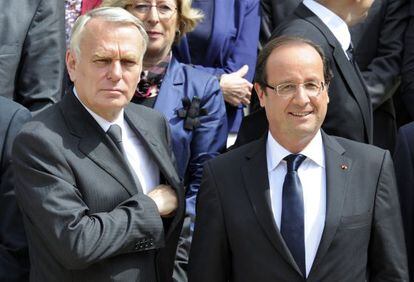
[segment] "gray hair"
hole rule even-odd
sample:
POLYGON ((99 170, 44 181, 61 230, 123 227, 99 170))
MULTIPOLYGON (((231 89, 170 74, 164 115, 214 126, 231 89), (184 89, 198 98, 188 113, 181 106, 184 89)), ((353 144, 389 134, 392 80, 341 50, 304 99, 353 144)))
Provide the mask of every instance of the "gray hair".
POLYGON ((108 22, 113 22, 123 24, 130 24, 136 26, 142 38, 143 47, 143 51, 141 55, 141 60, 148 45, 148 37, 142 22, 140 20, 124 9, 120 8, 112 7, 103 7, 101 8, 94 9, 83 15, 78 18, 75 23, 73 27, 70 40, 69 47, 71 51, 75 52, 76 57, 80 57, 80 42, 86 25, 91 19, 98 18, 108 22))

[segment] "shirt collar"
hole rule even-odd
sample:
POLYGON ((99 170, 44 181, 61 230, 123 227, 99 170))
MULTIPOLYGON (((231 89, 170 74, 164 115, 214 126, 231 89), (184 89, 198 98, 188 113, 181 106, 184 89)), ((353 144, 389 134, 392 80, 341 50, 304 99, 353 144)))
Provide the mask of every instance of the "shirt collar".
MULTIPOLYGON (((269 131, 267 136, 266 151, 268 172, 273 171, 280 163, 284 158, 292 153, 286 149, 275 140, 269 131)), ((321 132, 320 129, 311 141, 300 153, 306 156, 310 160, 320 167, 325 168, 325 156, 323 144, 322 139, 321 132)))
POLYGON ((90 109, 81 101, 75 88, 74 86, 73 91, 73 92, 75 96, 79 101, 82 105, 91 115, 103 130, 106 132, 112 124, 116 124, 120 126, 122 130, 122 134, 124 134, 125 130, 125 128, 124 109, 121 109, 121 111, 117 118, 114 121, 110 122, 106 120, 94 112, 90 109))
POLYGON ((345 53, 349 47, 351 42, 351 36, 347 24, 340 17, 324 6, 317 2, 313 0, 303 0, 303 4, 311 10, 329 29, 333 34, 340 44, 345 53))

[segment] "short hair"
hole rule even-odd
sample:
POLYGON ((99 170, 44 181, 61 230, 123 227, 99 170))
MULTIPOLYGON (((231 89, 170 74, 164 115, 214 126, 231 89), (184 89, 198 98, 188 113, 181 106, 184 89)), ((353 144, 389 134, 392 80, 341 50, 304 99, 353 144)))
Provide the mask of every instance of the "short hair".
POLYGON ((104 7, 91 10, 87 13, 79 17, 76 21, 73 27, 69 45, 70 50, 74 52, 77 57, 79 57, 81 52, 80 47, 80 42, 82 38, 82 35, 88 22, 92 19, 101 19, 108 22, 120 23, 125 25, 130 24, 137 28, 142 38, 143 47, 143 51, 141 55, 141 59, 142 59, 147 47, 148 43, 148 36, 142 23, 139 19, 135 17, 128 12, 123 9, 119 8, 104 7))
MULTIPOLYGON (((191 7, 192 0, 177 0, 178 18, 178 33, 175 39, 175 42, 178 42, 185 34, 194 30, 198 23, 201 22, 204 17, 203 13, 199 10, 191 7)), ((118 7, 126 9, 133 5, 136 0, 103 0, 101 7, 118 7)))
POLYGON ((267 72, 266 67, 267 61, 272 52, 276 49, 282 46, 289 45, 305 44, 314 48, 320 56, 322 60, 323 64, 324 79, 327 84, 330 82, 333 77, 333 72, 329 60, 325 55, 323 49, 318 45, 307 39, 299 37, 291 36, 281 36, 275 38, 271 40, 265 45, 261 51, 258 56, 256 67, 255 81, 263 88, 265 88, 267 81, 267 72))

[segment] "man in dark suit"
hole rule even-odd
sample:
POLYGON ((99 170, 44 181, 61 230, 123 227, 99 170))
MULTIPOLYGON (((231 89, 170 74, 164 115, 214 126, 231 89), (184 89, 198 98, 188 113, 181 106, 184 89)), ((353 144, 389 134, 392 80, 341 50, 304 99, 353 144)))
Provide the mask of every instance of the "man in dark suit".
POLYGON ((15 198, 13 172, 11 166, 11 153, 13 141, 25 122, 29 120, 31 116, 29 111, 23 107, 3 97, 0 97, 0 216, 0 281, 17 282, 23 282, 28 281, 29 271, 29 258, 26 240, 21 217, 15 198))
POLYGON ((61 98, 64 68, 65 36, 64 1, 36 0, 16 0, 14 1, 1 1, 0 8, 1 12, 0 17, 0 95, 12 99, 21 104, 33 112, 37 112, 44 108, 57 102, 61 98))
POLYGON ((397 126, 395 109, 393 101, 393 96, 397 91, 400 81, 400 76, 402 60, 404 34, 407 23, 407 0, 376 0, 370 8, 367 18, 362 22, 352 27, 350 31, 355 48, 355 58, 359 66, 370 97, 373 110, 373 144, 382 148, 393 151, 395 145, 397 126))
POLYGON ((221 156, 207 163, 198 197, 195 230, 190 255, 189 282, 216 281, 261 281, 362 281, 408 281, 404 238, 392 162, 389 152, 370 145, 328 135, 320 130, 330 99, 327 92, 330 82, 330 72, 321 48, 307 40, 293 37, 282 37, 273 40, 265 46, 258 58, 256 90, 269 122, 269 132, 260 139, 221 156))
POLYGON ((69 50, 66 56, 68 72, 74 83, 73 91, 64 96, 61 102, 45 110, 25 126, 17 137, 13 149, 13 158, 16 174, 16 195, 21 208, 29 245, 31 262, 30 281, 140 281, 145 282, 160 281, 171 281, 174 257, 185 208, 182 185, 176 171, 171 149, 168 125, 163 117, 154 111, 141 106, 127 105, 134 94, 139 78, 148 39, 141 22, 125 10, 118 8, 102 8, 91 11, 80 17, 74 27, 69 50))
POLYGON ((414 181, 414 123, 412 122, 403 126, 399 130, 396 145, 394 156, 395 169, 398 187, 400 198, 403 223, 407 248, 407 254, 410 278, 410 281, 414 281, 414 204, 413 206, 414 198, 414 189, 413 185, 414 181))
MULTIPOLYGON (((298 36, 308 39, 321 46, 332 66, 334 76, 329 88, 330 104, 327 115, 322 127, 327 133, 366 143, 372 143, 372 109, 370 99, 365 87, 362 77, 351 53, 346 51, 352 50, 351 38, 348 28, 362 19, 373 0, 354 1, 338 0, 327 0, 321 1, 304 0, 297 8, 294 13, 279 25, 273 33, 273 37, 284 35, 298 36)), ((257 120, 266 123, 262 112, 244 121, 239 131, 239 135, 236 144, 241 144, 240 139, 253 140, 262 134, 257 132, 256 128, 263 128, 268 126, 257 126, 257 120)))

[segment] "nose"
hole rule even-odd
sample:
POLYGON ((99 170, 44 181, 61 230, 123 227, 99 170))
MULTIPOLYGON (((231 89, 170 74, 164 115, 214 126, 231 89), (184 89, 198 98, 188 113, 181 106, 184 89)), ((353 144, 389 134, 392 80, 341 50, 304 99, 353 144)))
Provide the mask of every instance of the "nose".
POLYGON ((293 97, 293 102, 298 105, 303 106, 304 106, 310 102, 309 96, 308 95, 305 89, 303 84, 299 84, 297 88, 297 92, 293 97))
POLYGON ((150 9, 146 16, 146 19, 148 22, 155 23, 159 22, 159 16, 157 8, 154 4, 150 9))
POLYGON ((119 61, 115 61, 114 63, 113 61, 109 67, 107 76, 108 78, 109 79, 114 82, 119 81, 122 77, 122 69, 121 64, 119 61))

